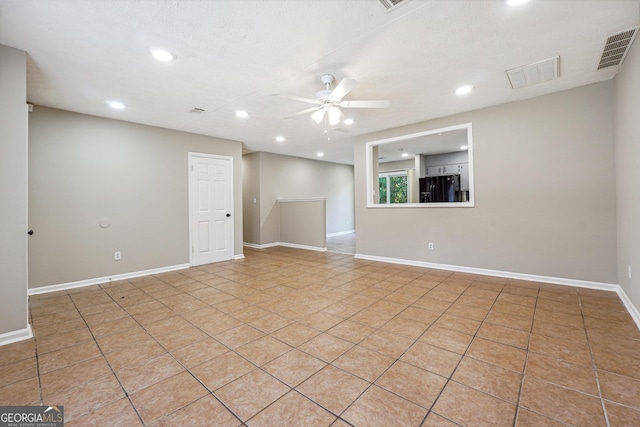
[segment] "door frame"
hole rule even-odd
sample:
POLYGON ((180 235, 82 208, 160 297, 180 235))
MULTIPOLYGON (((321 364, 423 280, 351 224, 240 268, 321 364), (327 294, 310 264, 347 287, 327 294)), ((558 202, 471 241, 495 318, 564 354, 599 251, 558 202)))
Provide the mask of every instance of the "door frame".
POLYGON ((229 217, 231 234, 230 239, 230 256, 229 260, 233 260, 235 256, 235 249, 234 245, 235 239, 235 205, 233 158, 232 156, 217 155, 206 153, 188 152, 188 166, 187 170, 188 176, 188 223, 189 245, 188 249, 189 253, 189 265, 193 267, 194 248, 193 235, 194 230, 193 225, 196 218, 196 210, 195 203, 196 199, 193 192, 195 191, 193 183, 194 157, 203 157, 211 159, 229 160, 229 166, 230 204, 230 211, 231 217, 229 217))

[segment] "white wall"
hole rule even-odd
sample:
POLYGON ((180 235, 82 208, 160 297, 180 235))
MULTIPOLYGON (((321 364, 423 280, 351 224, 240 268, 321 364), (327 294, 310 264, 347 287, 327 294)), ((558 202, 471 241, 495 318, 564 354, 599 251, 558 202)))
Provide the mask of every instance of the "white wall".
POLYGON ((640 42, 637 38, 624 62, 621 70, 615 78, 615 164, 617 188, 617 225, 618 279, 621 286, 636 307, 640 307, 640 77, 640 42), (628 273, 631 266, 631 279, 628 273))
POLYGON ((16 339, 28 337, 27 282, 27 122, 26 97, 26 53, 0 44, 0 243, 0 344, 16 339))
POLYGON ((488 108, 359 137, 355 149, 357 248, 359 254, 553 277, 617 284, 615 185, 613 138, 613 82, 605 82, 532 99, 488 108), (472 121, 475 177, 475 208, 366 208, 365 142, 439 128, 472 121), (435 251, 427 251, 428 242, 434 242, 435 251))
POLYGON ((234 253, 242 255, 242 143, 36 106, 29 124, 29 223, 36 233, 29 242, 29 287, 34 288, 185 264, 189 262, 188 209, 188 151, 233 156, 234 169, 234 253), (101 228, 98 222, 105 217, 111 222, 110 228, 101 228), (122 251, 122 260, 114 261, 114 251, 122 251))

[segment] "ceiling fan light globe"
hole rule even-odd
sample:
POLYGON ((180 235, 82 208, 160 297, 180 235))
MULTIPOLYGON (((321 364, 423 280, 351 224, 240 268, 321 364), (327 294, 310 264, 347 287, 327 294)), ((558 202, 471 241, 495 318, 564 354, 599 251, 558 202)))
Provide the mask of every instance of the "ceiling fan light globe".
POLYGON ((328 112, 328 116, 329 124, 333 126, 336 125, 340 122, 341 114, 341 113, 340 109, 334 106, 334 107, 329 108, 328 112))
POLYGON ((311 115, 311 117, 315 122, 319 124, 323 120, 325 113, 324 109, 320 109, 311 115))

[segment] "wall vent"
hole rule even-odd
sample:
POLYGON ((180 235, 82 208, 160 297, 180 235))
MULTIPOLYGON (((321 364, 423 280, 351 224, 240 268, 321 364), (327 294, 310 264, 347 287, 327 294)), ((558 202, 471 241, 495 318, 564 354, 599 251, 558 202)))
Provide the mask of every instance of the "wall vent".
POLYGON ((382 5, 389 11, 393 10, 403 4, 409 1, 410 0, 379 0, 382 5))
POLYGON ((205 110, 201 108, 196 107, 188 111, 191 113, 200 114, 204 112, 205 112, 205 110))
POLYGON ((605 68, 621 65, 640 27, 635 27, 613 35, 609 36, 606 41, 604 47, 597 69, 599 70, 605 68))
POLYGON ((559 56, 555 56, 555 57, 527 65, 519 67, 506 71, 506 73, 513 89, 518 89, 558 78, 559 76, 559 56))

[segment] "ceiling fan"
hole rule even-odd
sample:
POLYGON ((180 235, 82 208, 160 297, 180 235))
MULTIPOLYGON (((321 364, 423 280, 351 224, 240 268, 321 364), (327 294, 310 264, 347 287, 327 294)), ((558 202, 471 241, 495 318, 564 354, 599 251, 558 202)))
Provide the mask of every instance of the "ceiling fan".
POLYGON ((294 96, 283 96, 283 98, 291 99, 318 105, 313 107, 294 113, 286 117, 287 118, 312 112, 311 117, 316 123, 320 123, 323 119, 327 119, 329 125, 337 125, 344 116, 340 108, 388 108, 391 102, 387 100, 354 100, 352 101, 342 100, 348 93, 354 89, 357 83, 354 79, 344 78, 332 91, 331 86, 335 79, 332 74, 327 74, 320 77, 325 89, 315 94, 316 99, 312 99, 294 96))

